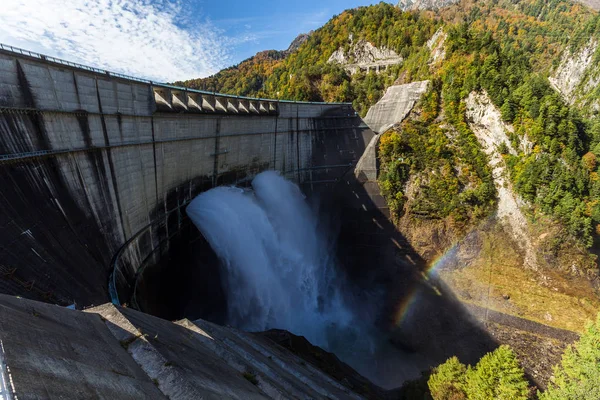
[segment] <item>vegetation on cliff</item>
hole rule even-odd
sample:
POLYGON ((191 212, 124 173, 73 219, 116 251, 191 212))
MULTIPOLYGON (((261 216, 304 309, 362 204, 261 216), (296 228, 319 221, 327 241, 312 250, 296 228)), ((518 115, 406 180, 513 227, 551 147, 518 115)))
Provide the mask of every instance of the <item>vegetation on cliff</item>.
MULTIPOLYGON (((511 138, 514 149, 520 149, 519 154, 506 156, 514 187, 521 196, 533 206, 531 211, 553 216, 564 226, 564 234, 578 238, 585 246, 591 246, 600 222, 600 183, 596 158, 600 149, 600 123, 595 119, 586 119, 577 108, 570 105, 551 87, 547 77, 561 50, 567 48, 575 49, 583 45, 590 35, 597 35, 600 18, 592 14, 581 6, 560 0, 549 1, 521 1, 517 6, 510 2, 462 2, 447 12, 460 22, 446 25, 446 59, 439 69, 432 71, 433 77, 441 81, 441 105, 446 121, 468 142, 471 135, 464 119, 464 99, 471 91, 486 90, 492 101, 502 112, 503 119, 515 128, 511 138), (532 149, 525 149, 524 141, 532 143, 532 149)), ((406 178, 399 174, 393 177, 385 173, 382 178, 383 186, 392 188, 386 194, 394 210, 400 212, 406 178)), ((486 186, 477 185, 475 203, 453 205, 453 209, 465 207, 477 216, 493 190, 486 186)), ((389 152, 387 140, 382 140, 383 170, 393 170, 396 166, 389 162, 403 156, 403 151, 389 152)), ((483 163, 472 160, 478 157, 477 150, 467 152, 460 159, 476 168, 478 177, 485 182, 483 163)), ((446 201, 445 197, 455 199, 467 186, 462 181, 462 189, 457 190, 450 180, 446 179, 444 192, 435 198, 440 201, 446 201)), ((402 126, 402 136, 410 135, 412 121, 402 126)), ((421 132, 433 129, 432 125, 426 123, 421 132)), ((434 134, 430 131, 428 137, 435 138, 434 134)), ((435 147, 433 138, 429 146, 435 147)), ((479 145, 471 140, 474 148, 479 145)))
POLYGON ((333 18, 321 28, 312 33, 298 49, 284 58, 282 52, 271 51, 262 53, 235 66, 206 79, 197 79, 178 83, 189 87, 239 95, 306 101, 351 102, 363 116, 370 106, 377 102, 383 94, 384 89, 396 80, 401 68, 394 66, 378 74, 374 72, 359 72, 353 75, 348 74, 341 65, 327 62, 329 58, 339 47, 349 50, 351 34, 354 41, 364 39, 378 46, 390 48, 406 59, 401 69, 409 74, 406 79, 411 80, 424 78, 430 73, 427 64, 428 52, 425 44, 435 31, 440 23, 433 19, 422 16, 417 12, 405 13, 393 5, 383 2, 377 5, 348 10, 333 18))
MULTIPOLYGON (((307 101, 353 102, 355 109, 364 115, 390 84, 429 79, 429 88, 409 118, 380 137, 379 154, 381 162, 380 187, 395 218, 407 215, 414 219, 443 220, 463 231, 493 213, 497 195, 488 159, 470 128, 464 99, 472 92, 485 91, 509 128, 513 152, 505 145, 499 148, 507 165, 513 188, 527 204, 527 213, 532 221, 551 219, 561 228, 552 232, 555 253, 560 243, 577 242, 589 248, 600 236, 600 123, 593 108, 582 108, 564 98, 551 84, 548 78, 561 62, 561 55, 568 51, 575 53, 594 40, 600 43, 600 16, 581 5, 564 0, 462 0, 459 4, 437 11, 405 12, 387 3, 345 11, 315 32, 295 51, 288 53, 273 51, 264 52, 212 77, 179 83, 194 88, 240 95, 307 101), (405 61, 380 73, 375 72, 350 74, 343 65, 327 62, 337 49, 349 50, 353 41, 362 40, 396 51, 405 61), (446 33, 444 62, 430 64, 431 52, 425 44, 440 27, 446 33)), ((527 383, 512 351, 504 346, 486 356, 474 367, 467 367, 454 358, 436 369, 428 382, 434 399, 527 398, 527 383)), ((600 358, 598 349, 600 320, 586 331, 579 343, 568 350, 555 372, 555 381, 541 399, 600 398, 597 387, 600 358)), ((600 99, 600 88, 584 93, 588 105, 600 99)), ((599 46, 593 56, 593 65, 600 65, 599 46)))
POLYGON ((580 340, 576 343, 568 347, 563 356, 561 363, 555 367, 553 380, 547 391, 539 394, 540 400, 593 400, 600 399, 600 314, 594 323, 590 322, 580 340))
POLYGON ((421 102, 420 115, 405 121, 399 130, 391 130, 382 135, 380 145, 381 170, 379 180, 382 193, 387 198, 392 214, 398 217, 405 211, 405 201, 408 195, 414 198, 408 211, 411 215, 422 218, 450 218, 454 225, 463 226, 480 219, 492 211, 495 200, 495 190, 486 157, 480 150, 475 137, 467 128, 463 116, 459 114, 454 125, 436 120, 442 105, 440 100, 443 84, 441 80, 435 79, 421 102), (403 193, 409 177, 414 182, 411 186, 419 188, 408 194, 403 193))
MULTIPOLYGON (((412 212, 423 217, 442 218, 450 216, 454 221, 476 221, 492 210, 495 193, 484 159, 464 117, 464 99, 471 91, 486 90, 493 102, 502 112, 503 119, 514 126, 513 147, 522 150, 519 154, 506 156, 515 190, 533 206, 532 212, 554 216, 564 227, 564 235, 575 237, 589 247, 600 228, 600 182, 596 158, 600 156, 600 122, 586 118, 577 108, 570 105, 551 87, 547 77, 560 61, 560 54, 567 48, 574 52, 587 44, 592 36, 600 38, 600 17, 581 5, 562 0, 482 1, 463 0, 459 4, 434 12, 404 11, 387 3, 345 11, 314 32, 294 51, 267 51, 211 77, 177 83, 196 88, 240 95, 311 101, 352 102, 361 116, 381 97, 386 87, 394 83, 432 78, 436 84, 427 100, 437 108, 426 111, 419 120, 404 124, 402 134, 391 134, 381 142, 384 157, 382 182, 387 199, 397 215, 402 214, 406 199, 405 186, 410 176, 422 171, 421 183, 426 182, 428 188, 412 212), (340 64, 327 62, 337 49, 349 50, 352 43, 362 39, 397 52, 405 61, 380 73, 364 71, 351 75, 340 64), (438 66, 429 66, 430 52, 426 43, 441 26, 447 34, 446 59, 438 66), (525 139, 532 143, 532 151, 523 151, 525 139)), ((600 54, 595 55, 596 62, 600 62, 600 54)))
POLYGON ((482 357, 475 367, 465 366, 456 357, 452 357, 442 364, 432 370, 427 382, 427 388, 413 392, 425 399, 429 395, 435 400, 523 399, 536 398, 543 400, 595 400, 600 398, 600 336, 600 314, 594 323, 590 322, 580 340, 567 348, 559 365, 554 367, 554 376, 547 390, 536 394, 531 392, 523 371, 512 349, 507 346, 501 346, 494 351, 482 357))

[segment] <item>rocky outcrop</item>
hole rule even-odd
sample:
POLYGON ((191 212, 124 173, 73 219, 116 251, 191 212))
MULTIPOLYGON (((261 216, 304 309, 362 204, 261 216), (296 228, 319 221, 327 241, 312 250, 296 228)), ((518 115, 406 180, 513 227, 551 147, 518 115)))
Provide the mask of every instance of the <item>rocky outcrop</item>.
POLYGON ((594 76, 588 77, 588 72, 593 62, 593 56, 597 49, 598 44, 595 40, 591 39, 586 46, 585 46, 574 55, 570 50, 566 50, 559 66, 553 76, 549 77, 550 84, 564 97, 566 101, 572 104, 577 100, 577 90, 587 77, 588 81, 584 87, 584 92, 588 92, 597 86, 598 78, 594 76))
POLYGON ((402 85, 395 85, 388 88, 384 96, 379 102, 369 109, 367 115, 364 119, 365 123, 375 132, 380 133, 384 132, 395 124, 402 122, 413 108, 417 102, 426 91, 429 81, 420 81, 402 85))
POLYGON ((400 0, 397 5, 400 8, 405 11, 414 10, 427 10, 425 9, 433 10, 441 8, 458 3, 460 0, 400 0))
POLYGON ((294 52, 300 48, 302 44, 304 44, 309 38, 313 32, 312 31, 307 34, 301 34, 296 37, 292 42, 290 45, 287 50, 283 51, 283 52, 286 56, 294 52))
POLYGON ((364 71, 368 72, 373 69, 378 72, 382 68, 386 68, 391 65, 399 64, 403 61, 402 57, 392 50, 385 47, 379 48, 376 47, 366 40, 360 40, 355 43, 350 35, 351 47, 347 52, 342 46, 330 56, 328 62, 341 64, 349 73, 353 74, 359 71, 364 71))
POLYGON ((489 156, 489 164, 492 169, 494 182, 498 193, 498 205, 497 216, 500 221, 509 227, 515 240, 525 253, 525 264, 533 268, 537 268, 536 255, 528 231, 528 223, 520 208, 522 201, 513 191, 511 183, 508 178, 508 173, 506 165, 498 148, 504 143, 511 154, 516 155, 516 151, 512 147, 507 132, 512 132, 512 127, 505 125, 502 120, 500 111, 494 106, 486 92, 480 93, 472 92, 466 100, 467 109, 466 113, 470 127, 476 136, 484 151, 489 156))
MULTIPOLYGON (((397 5, 400 8, 405 11, 414 10, 434 10, 455 4, 461 0, 400 0, 397 5)), ((583 4, 595 10, 600 10, 600 0, 575 0, 575 1, 583 4)))
POLYGON ((445 47, 445 42, 447 35, 443 30, 443 28, 439 28, 433 36, 428 40, 427 45, 431 53, 431 57, 430 62, 431 65, 436 64, 444 59, 446 54, 445 47))
POLYGON ((600 0, 574 0, 585 5, 595 10, 599 11, 600 9, 600 0))

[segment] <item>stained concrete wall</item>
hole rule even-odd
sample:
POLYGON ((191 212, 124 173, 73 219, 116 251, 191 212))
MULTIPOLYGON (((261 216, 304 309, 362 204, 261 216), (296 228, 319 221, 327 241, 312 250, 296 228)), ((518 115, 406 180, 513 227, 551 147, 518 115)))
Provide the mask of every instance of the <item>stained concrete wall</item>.
POLYGON ((122 274, 115 279, 125 281, 136 273, 135 269, 157 245, 176 230, 181 222, 180 213, 172 212, 209 187, 248 180, 262 170, 275 169, 314 192, 334 183, 361 155, 372 134, 348 104, 299 103, 244 99, 178 89, 57 63, 44 58, 0 50, 0 291, 63 304, 98 304, 107 300, 107 286, 113 256, 130 240, 122 274))

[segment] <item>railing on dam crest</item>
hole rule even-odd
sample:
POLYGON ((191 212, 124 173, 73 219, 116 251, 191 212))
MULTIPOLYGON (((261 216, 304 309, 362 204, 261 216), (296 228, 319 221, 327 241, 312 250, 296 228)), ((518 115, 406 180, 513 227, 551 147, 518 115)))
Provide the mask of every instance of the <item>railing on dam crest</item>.
POLYGON ((220 93, 177 86, 169 84, 123 74, 81 64, 31 51, 6 44, 0 43, 0 51, 14 53, 51 63, 58 64, 107 76, 117 78, 144 83, 156 88, 155 93, 157 103, 162 103, 165 107, 176 108, 177 104, 185 109, 192 108, 196 108, 200 111, 217 111, 237 113, 252 113, 251 107, 253 105, 246 102, 258 102, 254 112, 257 114, 264 113, 271 113, 277 110, 276 103, 309 104, 326 104, 351 105, 351 103, 306 102, 300 101, 258 98, 220 93), (163 97, 165 93, 172 93, 170 92, 206 96, 211 96, 214 100, 206 102, 201 99, 199 103, 196 96, 190 102, 188 98, 184 103, 175 95, 169 99, 163 97), (236 104, 233 106, 226 102, 220 105, 221 109, 219 109, 218 99, 235 100, 236 104), (261 103, 268 105, 261 110, 261 103))

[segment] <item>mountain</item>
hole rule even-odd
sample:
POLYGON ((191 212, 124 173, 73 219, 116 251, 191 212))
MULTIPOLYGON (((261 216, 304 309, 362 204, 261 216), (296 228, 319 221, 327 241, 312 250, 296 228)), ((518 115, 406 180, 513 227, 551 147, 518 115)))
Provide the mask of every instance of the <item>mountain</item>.
MULTIPOLYGON (((406 1, 396 6, 385 3, 348 10, 336 16, 288 52, 265 52, 207 79, 182 83, 186 85, 242 95, 313 101, 351 101, 362 117, 380 100, 367 119, 381 119, 390 105, 401 103, 395 120, 376 125, 384 130, 373 145, 380 165, 377 184, 389 207, 392 221, 413 249, 430 264, 434 275, 469 309, 488 310, 483 314, 504 313, 513 325, 487 324, 498 342, 512 345, 527 373, 540 389, 547 385, 569 335, 583 332, 586 320, 594 318, 600 307, 600 272, 597 264, 600 242, 600 15, 584 4, 597 7, 597 1, 533 0, 406 1), (541 331, 526 330, 529 322, 555 329, 557 341, 541 341, 541 331)), ((428 273, 423 285, 431 286, 428 273)))
POLYGON ((186 86, 192 88, 210 91, 240 95, 244 96, 254 94, 260 92, 268 75, 271 74, 275 66, 282 60, 299 49, 308 39, 312 33, 298 35, 287 49, 282 51, 274 50, 263 51, 237 65, 225 69, 210 77, 174 82, 175 85, 186 86))
POLYGON ((302 44, 306 42, 312 33, 312 32, 307 33, 309 34, 301 34, 296 37, 285 52, 286 54, 290 54, 296 51, 300 48, 302 44))
MULTIPOLYGON (((461 0, 400 0, 396 6, 400 8, 405 11, 414 10, 435 10, 455 4, 459 3, 461 0)), ((600 10, 600 0, 573 0, 579 2, 591 8, 596 10, 600 10)))
POLYGON ((595 10, 600 10, 600 1, 598 0, 575 0, 595 10))

